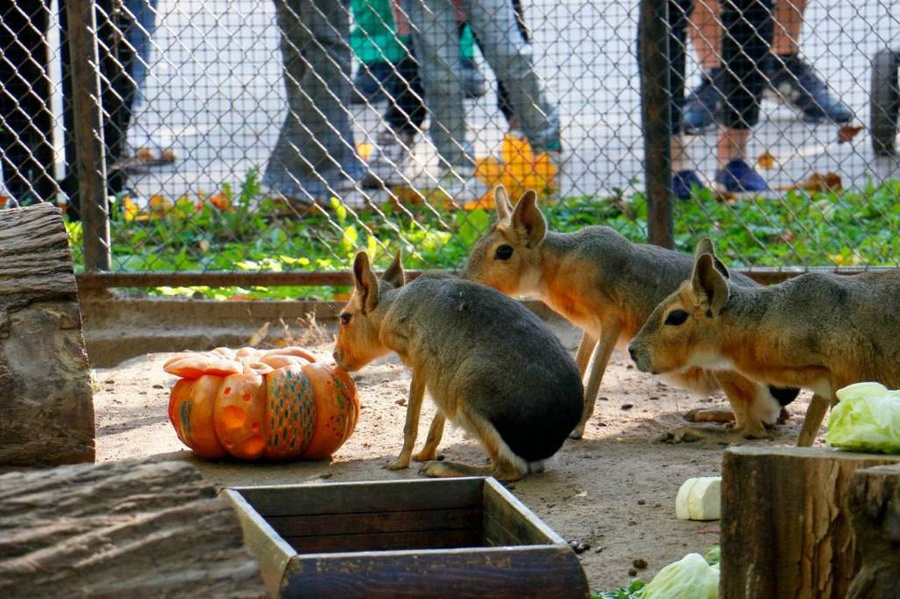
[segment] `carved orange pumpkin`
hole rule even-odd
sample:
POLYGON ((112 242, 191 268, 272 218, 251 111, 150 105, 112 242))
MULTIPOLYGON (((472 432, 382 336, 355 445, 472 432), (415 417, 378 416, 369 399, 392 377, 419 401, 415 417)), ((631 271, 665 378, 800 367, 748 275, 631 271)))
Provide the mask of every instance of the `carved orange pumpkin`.
POLYGON ((359 407, 355 385, 347 373, 337 367, 317 363, 313 357, 300 348, 289 347, 267 351, 247 348, 236 350, 220 348, 207 352, 185 352, 169 360, 164 366, 165 371, 180 377, 172 390, 169 405, 169 417, 180 440, 202 457, 215 458, 229 455, 248 460, 264 457, 270 459, 322 459, 328 457, 342 445, 354 430, 359 414, 359 407))

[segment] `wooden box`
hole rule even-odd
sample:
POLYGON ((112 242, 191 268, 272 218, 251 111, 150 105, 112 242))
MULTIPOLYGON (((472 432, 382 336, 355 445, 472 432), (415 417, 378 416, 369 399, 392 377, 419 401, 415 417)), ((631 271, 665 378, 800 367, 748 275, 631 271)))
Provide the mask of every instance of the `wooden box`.
POLYGON ((247 544, 257 554, 267 587, 274 597, 393 597, 555 597, 588 597, 587 579, 572 548, 493 478, 460 478, 232 488, 226 491, 240 514, 247 544))

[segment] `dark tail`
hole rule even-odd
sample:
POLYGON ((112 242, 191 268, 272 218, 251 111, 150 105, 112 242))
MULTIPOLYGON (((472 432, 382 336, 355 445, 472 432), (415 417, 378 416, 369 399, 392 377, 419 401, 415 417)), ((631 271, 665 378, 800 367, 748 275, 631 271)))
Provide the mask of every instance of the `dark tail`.
POLYGON ((769 385, 768 388, 771 394, 779 403, 782 407, 786 406, 795 400, 799 394, 800 389, 794 388, 787 388, 777 387, 769 385))

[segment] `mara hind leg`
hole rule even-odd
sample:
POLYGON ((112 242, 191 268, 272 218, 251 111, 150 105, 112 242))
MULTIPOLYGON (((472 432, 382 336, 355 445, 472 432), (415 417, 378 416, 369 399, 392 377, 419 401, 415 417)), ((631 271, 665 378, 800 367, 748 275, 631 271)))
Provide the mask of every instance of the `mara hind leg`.
POLYGON ((797 447, 806 447, 811 446, 815 439, 829 407, 833 402, 824 396, 817 393, 814 393, 807 410, 797 442, 797 447))
POLYGON ((615 346, 621 332, 621 324, 616 321, 602 325, 601 335, 596 347, 592 364, 584 394, 584 400, 582 416, 579 423, 569 436, 574 439, 582 439, 587 422, 591 418, 602 379, 615 346))
POLYGON ((420 468, 420 473, 432 477, 492 476, 498 480, 510 482, 520 479, 529 471, 528 464, 513 454, 502 439, 494 426, 480 415, 471 411, 464 407, 458 417, 458 421, 461 426, 478 436, 490 456, 490 466, 478 467, 459 463, 443 461, 428 461, 420 468))

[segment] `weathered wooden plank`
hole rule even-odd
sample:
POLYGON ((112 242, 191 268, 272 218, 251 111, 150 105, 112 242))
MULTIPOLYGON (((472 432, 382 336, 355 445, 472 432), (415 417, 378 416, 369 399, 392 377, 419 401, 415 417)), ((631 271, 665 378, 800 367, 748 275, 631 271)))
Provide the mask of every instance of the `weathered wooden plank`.
POLYGON ((252 507, 239 493, 231 489, 226 489, 223 494, 232 502, 239 517, 245 544, 259 560, 260 571, 267 590, 270 596, 277 596, 282 583, 285 570, 290 560, 297 553, 252 507))
POLYGON ((844 504, 844 495, 855 470, 883 464, 900 463, 900 456, 851 453, 819 448, 738 447, 725 451, 723 468, 721 547, 722 551, 720 596, 724 599, 756 599, 762 597, 793 597, 799 599, 843 599, 860 563, 856 542, 844 504))
POLYGON ((227 499, 216 497, 216 487, 202 480, 198 470, 185 462, 128 462, 82 465, 0 475, 0 597, 54 597, 262 597, 265 593, 254 556, 244 547, 238 518, 227 499))
POLYGON ((565 545, 565 541, 536 517, 531 511, 497 481, 492 478, 485 481, 484 492, 484 505, 485 529, 494 533, 499 530, 505 531, 501 537, 516 541, 515 544, 528 545, 556 544, 565 545), (492 518, 496 523, 491 523, 492 518))
POLYGON ((297 485, 246 487, 234 488, 265 518, 280 516, 305 515, 347 514, 352 513, 406 511, 425 508, 432 509, 443 509, 477 507, 482 505, 483 478, 460 478, 454 479, 384 481, 295 486, 297 485))
POLYGON ((285 537, 291 537, 356 534, 389 533, 470 529, 480 530, 482 522, 482 508, 461 508, 434 510, 429 509, 391 512, 367 512, 335 515, 293 516, 268 517, 267 522, 280 534, 285 537))
POLYGON ((585 575, 574 553, 567 547, 545 547, 533 547, 456 549, 437 551, 404 551, 318 556, 298 556, 288 565, 282 597, 291 599, 333 597, 364 597, 368 599, 437 598, 475 598, 506 599, 547 598, 562 599, 587 597, 589 589, 585 575))
POLYGON ((300 554, 365 552, 370 551, 410 550, 452 549, 468 547, 472 548, 484 546, 480 527, 467 529, 431 531, 401 532, 315 536, 283 536, 284 540, 300 554))
POLYGON ((76 299, 76 284, 68 244, 68 239, 59 209, 51 204, 38 204, 25 208, 0 211, 0 311, 17 309, 36 301, 49 301, 72 300, 76 299))
POLYGON ((89 368, 81 327, 81 317, 65 228, 59 210, 51 204, 40 204, 21 209, 0 211, 0 390, 0 464, 38 466, 93 461, 95 431, 89 368))
POLYGON ((857 541, 856 545, 862 561, 862 566, 852 582, 847 595, 847 599, 893 599, 900 595, 900 465, 868 468, 858 471, 852 476, 846 499, 857 541))

